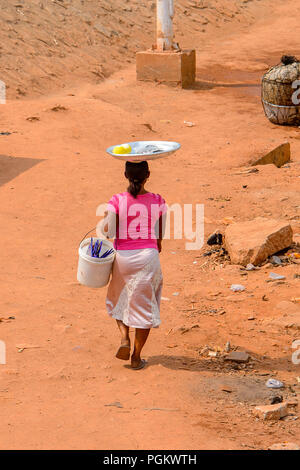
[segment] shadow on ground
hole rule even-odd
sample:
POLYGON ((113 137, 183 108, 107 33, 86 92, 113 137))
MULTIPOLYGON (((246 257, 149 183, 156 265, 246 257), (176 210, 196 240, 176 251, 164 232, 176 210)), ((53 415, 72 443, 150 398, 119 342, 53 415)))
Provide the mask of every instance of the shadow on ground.
MULTIPOLYGON (((218 358, 211 360, 199 357, 199 359, 194 357, 182 356, 160 355, 156 356, 150 356, 147 361, 149 367, 160 364, 164 367, 174 370, 187 370, 192 372, 203 371, 220 371, 224 372, 232 370, 238 370, 240 366, 233 362, 226 361, 224 362, 218 358)), ((293 364, 291 360, 291 356, 276 358, 265 357, 260 359, 250 360, 250 362, 244 365, 242 370, 250 372, 257 371, 263 371, 267 375, 272 376, 275 371, 290 371, 295 370, 295 372, 299 372, 299 366, 293 364)))
POLYGON ((0 186, 1 186, 8 182, 45 160, 46 159, 34 159, 30 158, 16 157, 4 155, 0 155, 0 186))
POLYGON ((229 83, 217 83, 209 81, 197 80, 192 86, 187 88, 187 89, 191 90, 195 90, 202 91, 211 90, 217 88, 255 88, 259 90, 260 92, 261 86, 258 82, 258 84, 240 83, 235 84, 229 83))

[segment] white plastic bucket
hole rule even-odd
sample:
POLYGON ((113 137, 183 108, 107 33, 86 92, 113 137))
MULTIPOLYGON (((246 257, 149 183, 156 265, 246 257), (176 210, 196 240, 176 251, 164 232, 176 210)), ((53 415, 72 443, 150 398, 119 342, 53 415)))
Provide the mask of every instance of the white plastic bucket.
MULTIPOLYGON (((91 257, 87 253, 88 248, 92 238, 85 238, 81 243, 79 247, 79 259, 78 266, 77 279, 80 284, 90 287, 94 288, 98 288, 106 286, 108 284, 115 256, 115 252, 103 259, 91 257)), ((98 238, 93 238, 93 242, 99 240, 103 242, 102 248, 103 252, 112 248, 113 248, 112 243, 107 240, 103 240, 98 238)))

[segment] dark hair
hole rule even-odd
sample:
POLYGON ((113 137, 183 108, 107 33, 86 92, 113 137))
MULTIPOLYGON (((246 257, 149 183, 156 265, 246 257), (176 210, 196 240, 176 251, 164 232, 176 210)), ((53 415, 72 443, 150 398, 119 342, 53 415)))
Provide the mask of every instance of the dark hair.
POLYGON ((143 161, 138 163, 130 162, 127 161, 125 168, 125 176, 129 181, 129 186, 126 190, 135 198, 136 198, 141 189, 143 182, 148 178, 150 174, 148 165, 147 161, 143 161))

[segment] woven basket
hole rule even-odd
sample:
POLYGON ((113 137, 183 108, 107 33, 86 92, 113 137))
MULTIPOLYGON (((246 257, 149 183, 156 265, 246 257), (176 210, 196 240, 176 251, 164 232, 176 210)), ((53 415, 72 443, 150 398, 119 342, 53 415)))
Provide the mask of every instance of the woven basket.
MULTIPOLYGON (((295 57, 284 56, 282 59, 282 63, 272 68, 263 76, 262 83, 262 102, 266 116, 273 123, 284 125, 300 125, 300 104, 294 103, 298 88, 293 88, 295 81, 300 80, 300 63, 295 57)), ((300 94, 298 93, 298 98, 300 98, 300 94)))

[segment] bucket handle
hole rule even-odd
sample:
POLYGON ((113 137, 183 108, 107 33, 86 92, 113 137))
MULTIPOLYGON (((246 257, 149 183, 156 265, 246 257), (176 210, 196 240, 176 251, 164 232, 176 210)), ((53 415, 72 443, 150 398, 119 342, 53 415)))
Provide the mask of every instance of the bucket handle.
POLYGON ((90 230, 90 231, 86 233, 80 242, 79 244, 80 246, 82 242, 87 236, 88 235, 96 229, 97 227, 94 228, 90 230))
MULTIPOLYGON (((88 235, 92 232, 97 229, 97 225, 96 227, 87 232, 82 239, 79 244, 80 246, 83 241, 87 236, 88 235)), ((102 239, 105 240, 105 239, 106 238, 102 239)))

